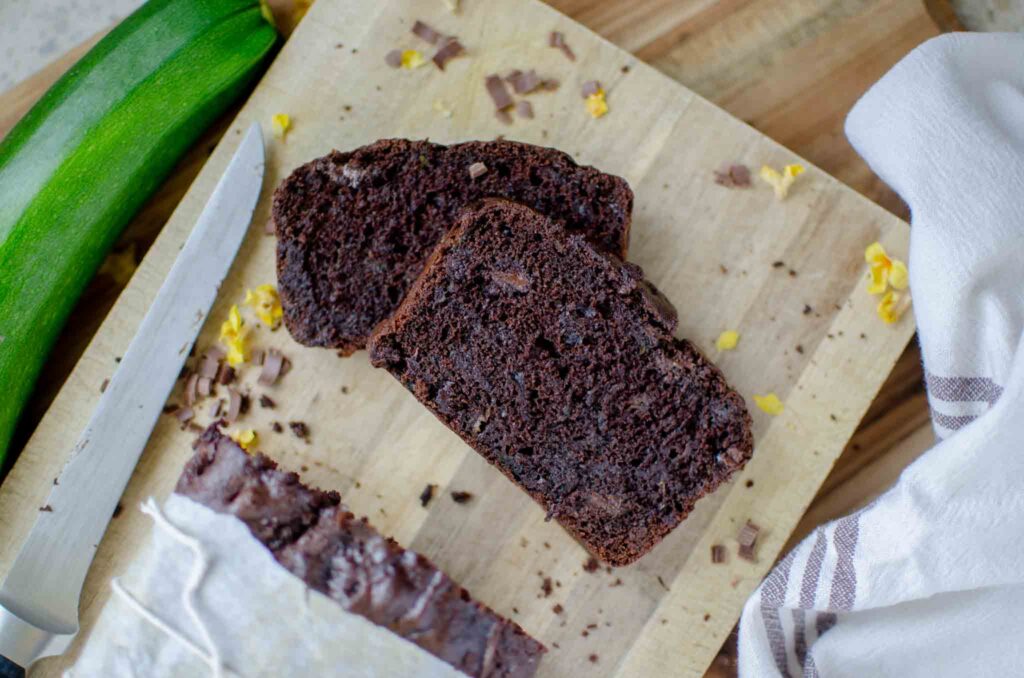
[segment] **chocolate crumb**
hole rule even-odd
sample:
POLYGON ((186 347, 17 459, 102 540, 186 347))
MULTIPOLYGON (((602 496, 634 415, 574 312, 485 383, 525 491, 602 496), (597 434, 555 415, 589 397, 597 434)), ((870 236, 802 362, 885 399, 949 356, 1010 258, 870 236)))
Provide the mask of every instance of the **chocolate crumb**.
POLYGON ((426 508, 432 499, 435 491, 436 485, 432 484, 427 484, 424 488, 419 497, 420 502, 422 507, 426 508))
POLYGON ((583 637, 587 637, 589 636, 589 632, 588 631, 584 629, 581 633, 582 638, 583 637))
POLYGON ((789 269, 788 274, 791 277, 797 277, 798 273, 794 270, 793 269, 789 269))
POLYGON ((563 606, 561 604, 557 604, 553 606, 552 611, 557 615, 561 614, 564 610, 563 606))
POLYGON ((588 623, 586 627, 587 630, 594 630, 598 628, 598 624, 594 623, 588 623))
POLYGON ((465 48, 456 38, 452 37, 445 40, 431 59, 439 69, 443 71, 447 63, 452 59, 460 56, 465 53, 465 48))
POLYGON ((39 508, 40 513, 41 512, 53 512, 53 510, 51 506, 47 504, 39 508))
POLYGON ((495 109, 499 111, 509 108, 514 104, 514 101, 506 88, 504 80, 496 74, 492 74, 485 77, 485 87, 493 102, 495 109))
POLYGON ((860 339, 865 340, 867 339, 867 335, 864 333, 860 333, 860 339))
POLYGON ((347 386, 342 386, 341 388, 341 392, 343 395, 347 395, 349 392, 349 390, 347 386))
POLYGON ((526 548, 530 545, 528 541, 525 537, 521 537, 520 540, 520 545, 522 548, 526 548))
POLYGON ((306 473, 309 471, 309 467, 308 466, 303 464, 303 465, 300 466, 300 470, 302 473, 306 473))
POLYGON ((785 266, 785 264, 782 260, 777 260, 772 263, 772 267, 775 268, 781 268, 785 266))
POLYGON ((803 309, 803 313, 804 315, 808 315, 812 313, 814 309, 810 306, 811 305, 805 304, 803 309))
POLYGON ((261 407, 269 409, 275 409, 276 405, 275 401, 265 394, 261 394, 259 398, 259 403, 261 407))
POLYGON ((552 645, 555 649, 560 649, 560 645, 556 642, 553 642, 552 645))
POLYGON ((745 487, 749 488, 754 486, 754 480, 752 479, 748 479, 745 483, 745 487))
POLYGON ((105 379, 104 379, 100 386, 99 391, 101 394, 104 393, 110 382, 109 378, 105 379))
POLYGON ((582 98, 586 99, 587 98, 598 93, 602 88, 600 83, 594 79, 586 82, 582 85, 581 92, 582 98))
POLYGON ((629 65, 623 65, 620 70, 621 72, 625 74, 630 72, 630 70, 631 70, 629 65))
POLYGON ((590 654, 588 658, 591 663, 598 663, 599 658, 597 654, 590 654))
POLYGON ((550 596, 553 591, 552 580, 550 577, 544 577, 542 581, 542 585, 541 589, 544 597, 546 598, 550 596))
POLYGON ((520 613, 517 607, 513 607, 512 609, 513 613, 518 615, 520 613))
POLYGON ((475 496, 471 493, 466 491, 451 491, 451 497, 454 502, 458 504, 464 504, 468 502, 475 496))
POLYGON ((729 270, 727 267, 722 264, 719 264, 719 268, 720 272, 724 275, 728 274, 729 270))
POLYGON ((616 578, 616 579, 611 585, 610 583, 610 587, 617 587, 623 585, 623 580, 622 582, 621 578, 616 578))
POLYGON ((749 168, 745 165, 741 164, 733 164, 714 171, 714 179, 716 184, 729 188, 747 188, 751 186, 751 176, 749 168))
POLYGON ((277 433, 281 433, 283 432, 283 428, 280 422, 273 422, 272 424, 272 428, 273 432, 277 433))
POLYGON ((298 421, 289 422, 289 427, 296 437, 306 440, 309 435, 309 431, 308 427, 304 422, 298 421))
POLYGON ((594 573, 599 569, 600 565, 596 558, 591 557, 584 563, 583 567, 584 571, 588 573, 594 573))
POLYGON ((666 625, 668 624, 668 620, 664 618, 663 617, 660 621, 661 625, 666 625))
POLYGON ((543 542, 543 545, 545 549, 550 549, 551 547, 549 543, 549 542, 544 541, 546 542, 543 542))
POLYGON ((719 544, 711 545, 711 562, 714 564, 720 564, 725 562, 726 558, 726 549, 724 545, 719 544))
POLYGON ((838 422, 838 419, 835 414, 829 414, 831 421, 836 422, 838 422))
POLYGON ((124 507, 122 503, 118 502, 114 510, 112 515, 112 519, 115 519, 119 517, 123 511, 124 507))
POLYGON ((709 613, 705 613, 702 620, 706 622, 710 620, 711 616, 709 613))
POLYGON ((565 38, 563 33, 556 31, 552 31, 549 36, 549 46, 555 48, 560 49, 568 60, 572 61, 576 60, 575 54, 565 41, 565 38))
POLYGON ((657 575, 657 580, 662 587, 665 591, 669 591, 670 590, 660 575, 657 575))
POLYGON ((433 45, 437 44, 439 40, 443 37, 442 34, 427 24, 419 20, 416 20, 411 29, 412 33, 433 45))
POLYGON ((804 348, 801 344, 797 344, 799 345, 796 345, 795 350, 797 353, 802 354, 804 353, 804 348))

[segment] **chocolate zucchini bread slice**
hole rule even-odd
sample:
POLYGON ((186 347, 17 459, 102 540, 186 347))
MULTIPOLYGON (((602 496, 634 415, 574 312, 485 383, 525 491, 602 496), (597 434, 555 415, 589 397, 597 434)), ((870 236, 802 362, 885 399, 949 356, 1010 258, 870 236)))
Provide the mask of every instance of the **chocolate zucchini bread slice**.
POLYGON ((687 341, 672 337, 676 316, 670 304, 645 281, 639 268, 596 250, 577 234, 567 234, 556 222, 524 206, 501 200, 489 200, 467 209, 432 254, 422 274, 393 316, 379 326, 370 342, 371 362, 390 371, 448 426, 522 488, 602 561, 623 566, 645 554, 685 517, 699 498, 716 488, 745 463, 753 451, 749 416, 742 398, 727 385, 720 371, 687 341))
POLYGON ((425 260, 463 206, 490 195, 516 200, 564 223, 570 231, 584 234, 601 249, 625 256, 634 195, 624 180, 578 164, 558 150, 509 141, 471 142, 448 146, 422 141, 388 139, 344 153, 335 151, 296 169, 275 191, 272 213, 277 235, 277 273, 286 326, 297 341, 306 345, 336 348, 346 355, 363 347, 374 326, 393 312, 420 271, 425 260))
POLYGON ((546 649, 515 624, 471 599, 468 593, 426 559, 378 533, 365 519, 356 519, 341 503, 337 492, 326 492, 304 486, 296 474, 278 470, 275 463, 261 454, 249 455, 213 425, 196 440, 195 451, 179 480, 175 491, 221 513, 231 514, 243 521, 283 566, 314 589, 334 599, 346 609, 388 629, 470 676, 493 678, 526 678, 533 676, 546 649))

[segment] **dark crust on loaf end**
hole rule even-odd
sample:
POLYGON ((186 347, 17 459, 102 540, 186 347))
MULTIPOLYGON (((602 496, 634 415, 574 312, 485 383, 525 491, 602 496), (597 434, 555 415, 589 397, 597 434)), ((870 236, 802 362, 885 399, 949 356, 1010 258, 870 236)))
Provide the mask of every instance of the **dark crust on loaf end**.
POLYGON ((249 455, 212 424, 195 443, 195 454, 186 465, 175 490, 217 512, 236 516, 285 568, 312 588, 334 599, 348 610, 392 631, 468 675, 490 678, 529 678, 533 676, 546 649, 514 623, 471 599, 470 594, 424 558, 381 535, 364 519, 356 519, 341 502, 338 493, 322 491, 304 486, 295 473, 281 471, 273 461, 261 454, 249 455))
POLYGON ((372 363, 389 371, 448 426, 522 488, 601 560, 614 565, 630 564, 652 548, 688 514, 697 500, 724 482, 750 458, 753 446, 749 416, 742 398, 728 387, 720 371, 687 341, 672 337, 676 317, 667 301, 643 280, 640 268, 596 251, 577 235, 567 235, 558 224, 526 207, 498 199, 471 207, 435 249, 422 274, 394 315, 379 325, 369 345, 372 363))
POLYGON ((375 325, 392 313, 416 278, 426 258, 465 205, 488 196, 510 198, 564 222, 570 231, 584 233, 600 248, 624 257, 626 249, 633 201, 632 191, 624 180, 578 164, 562 151, 509 141, 469 142, 447 147, 425 141, 387 139, 344 153, 336 151, 297 168, 275 191, 272 212, 277 238, 277 271, 285 323, 294 338, 305 345, 337 348, 345 355, 363 347, 375 325), (469 166, 483 162, 488 171, 471 179, 469 166))

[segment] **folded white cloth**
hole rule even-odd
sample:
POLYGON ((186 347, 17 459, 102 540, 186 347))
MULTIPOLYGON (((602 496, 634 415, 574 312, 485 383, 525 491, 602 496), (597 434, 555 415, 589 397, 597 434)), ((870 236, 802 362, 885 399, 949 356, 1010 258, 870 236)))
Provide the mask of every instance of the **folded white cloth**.
POLYGON ((333 600, 306 587, 303 581, 283 568, 238 518, 211 510, 182 495, 172 494, 161 510, 152 500, 143 508, 156 522, 152 541, 121 577, 111 582, 115 593, 104 607, 74 667, 65 674, 65 678, 190 678, 210 675, 215 678, 305 676, 329 676, 341 678, 389 678, 409 676, 428 678, 456 678, 464 675, 413 644, 359 616, 347 612, 333 600))
POLYGON ((777 565, 744 607, 739 634, 740 676, 930 676, 1006 676, 1024 673, 1024 420, 1024 34, 957 34, 932 39, 908 55, 864 95, 847 117, 846 134, 874 171, 904 198, 912 210, 910 278, 934 427, 941 442, 903 472, 897 484, 865 509, 817 529, 777 565))

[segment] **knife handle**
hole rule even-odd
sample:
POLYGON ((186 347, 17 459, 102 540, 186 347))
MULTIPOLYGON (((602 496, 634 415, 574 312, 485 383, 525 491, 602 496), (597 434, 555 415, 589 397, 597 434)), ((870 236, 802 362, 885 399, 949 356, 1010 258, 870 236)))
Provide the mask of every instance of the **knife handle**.
POLYGON ((11 661, 2 655, 0 655, 0 678, 25 678, 26 674, 25 669, 11 661))

